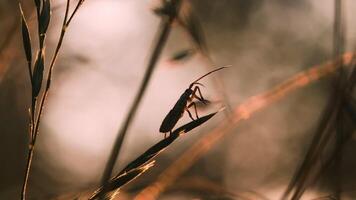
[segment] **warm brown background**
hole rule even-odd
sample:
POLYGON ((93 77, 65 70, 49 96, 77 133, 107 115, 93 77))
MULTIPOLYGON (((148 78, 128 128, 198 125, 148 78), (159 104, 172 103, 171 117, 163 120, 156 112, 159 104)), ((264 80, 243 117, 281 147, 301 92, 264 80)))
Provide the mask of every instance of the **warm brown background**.
MULTIPOLYGON (((139 0, 87 0, 71 24, 57 63, 52 88, 45 111, 30 179, 30 199, 48 199, 71 192, 77 192, 93 187, 98 183, 115 135, 127 111, 142 77, 159 20, 151 11, 154 2, 139 0)), ((203 27, 210 53, 215 65, 233 65, 218 74, 225 84, 231 106, 236 106, 247 98, 268 89, 294 74, 331 58, 332 46, 333 0, 275 0, 271 1, 263 0, 192 0, 193 8, 203 27)), ((242 191, 253 190, 273 200, 278 198, 298 165, 307 148, 330 89, 330 84, 327 78, 293 93, 279 103, 272 106, 240 125, 236 132, 221 142, 190 169, 162 199, 181 199, 198 197, 206 199, 215 197, 207 191, 195 192, 189 188, 189 178, 209 180, 222 187, 232 191, 242 191)), ((0 199, 18 199, 24 172, 28 138, 27 129, 28 119, 27 110, 30 100, 30 88, 19 29, 20 21, 17 0, 0 0, 0 199)), ((161 120, 190 82, 206 71, 202 57, 198 55, 183 63, 172 63, 167 60, 174 52, 192 46, 181 28, 175 27, 153 77, 126 141, 117 169, 145 150, 163 136, 158 131, 161 120)), ((224 119, 223 114, 194 133, 179 140, 158 158, 157 167, 126 188, 133 192, 149 183, 182 152, 212 127, 224 119)), ((355 178, 355 135, 348 145, 345 157, 345 199, 356 199, 354 188, 355 178)), ((63 12, 63 1, 52 1, 54 9, 47 47, 49 59, 57 39, 63 12)), ((356 18, 353 14, 356 2, 349 0, 345 2, 347 50, 355 48, 356 18)), ((204 82, 207 86, 202 90, 208 98, 215 100, 221 98, 208 77, 204 82)), ((327 195, 327 190, 313 188, 304 199, 327 195)), ((32 1, 22 1, 28 19, 34 9, 32 1)), ((34 20, 30 20, 31 31, 37 29, 34 20)), ((328 185, 326 178, 324 185, 328 185)))

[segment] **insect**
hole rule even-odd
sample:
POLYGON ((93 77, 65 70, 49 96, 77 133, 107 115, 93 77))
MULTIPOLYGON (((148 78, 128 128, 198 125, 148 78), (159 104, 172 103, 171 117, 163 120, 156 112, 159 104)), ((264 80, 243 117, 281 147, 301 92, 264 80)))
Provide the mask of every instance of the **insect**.
POLYGON ((175 104, 174 106, 169 112, 164 119, 160 127, 159 131, 163 133, 165 133, 165 138, 167 132, 172 132, 172 130, 178 121, 183 115, 185 111, 188 112, 190 118, 194 121, 194 119, 190 111, 189 112, 189 108, 193 106, 195 111, 196 119, 200 118, 198 117, 196 103, 191 101, 195 99, 196 99, 205 104, 209 102, 208 100, 205 100, 198 85, 202 85, 202 84, 198 82, 198 81, 212 73, 213 73, 222 69, 226 68, 228 67, 221 67, 207 73, 200 77, 189 85, 188 89, 186 89, 175 104), (198 91, 199 97, 197 94, 198 91), (187 103, 190 102, 189 104, 187 103))

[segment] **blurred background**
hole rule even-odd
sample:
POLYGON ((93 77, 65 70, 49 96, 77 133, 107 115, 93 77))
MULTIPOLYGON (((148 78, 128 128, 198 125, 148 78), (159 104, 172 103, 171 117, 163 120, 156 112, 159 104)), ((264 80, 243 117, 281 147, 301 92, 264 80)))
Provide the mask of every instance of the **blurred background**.
MULTIPOLYGON (((86 0, 69 27, 55 68, 52 86, 44 112, 30 178, 29 199, 52 199, 93 189, 98 185, 115 138, 142 80, 161 18, 152 11, 161 2, 150 0, 86 0)), ((191 0, 186 3, 197 18, 203 31, 209 56, 199 53, 185 30, 175 23, 128 134, 115 168, 115 172, 164 137, 158 130, 162 120, 188 85, 195 79, 216 66, 233 66, 202 80, 202 91, 204 96, 213 102, 212 106, 198 111, 203 114, 211 112, 226 104, 234 108, 250 97, 266 91, 299 72, 326 61, 332 59, 333 46, 334 0, 272 0, 215 0, 209 1, 191 0), (176 62, 170 58, 183 50, 194 52, 187 58, 176 62), (216 80, 221 83, 217 88, 216 80)), ((243 193, 251 199, 279 199, 306 152, 330 94, 330 78, 324 78, 290 94, 282 100, 270 106, 239 125, 233 132, 221 140, 161 195, 159 199, 239 199, 228 192, 243 193)), ((18 199, 24 174, 28 143, 28 109, 30 105, 30 84, 20 30, 20 16, 17 0, 0 0, 0 135, 0 199, 18 199)), ((123 193, 130 197, 148 185, 189 147, 210 130, 227 118, 223 112, 206 124, 178 140, 157 157, 156 166, 133 182, 125 187, 123 193)), ((353 129, 353 136, 348 142, 344 158, 342 199, 356 199, 356 159, 353 155, 356 137, 353 129)), ((50 60, 58 39, 65 7, 65 0, 51 0, 53 17, 49 28, 46 61, 50 60)), ((356 4, 354 0, 344 0, 344 7, 346 52, 355 48, 356 18, 353 14, 356 4)), ((320 183, 315 183, 301 199, 309 200, 331 194, 327 179, 320 183)), ((21 1, 32 35, 35 39, 36 24, 33 1, 21 1)), ((184 116, 180 123, 188 122, 190 117, 184 116)))

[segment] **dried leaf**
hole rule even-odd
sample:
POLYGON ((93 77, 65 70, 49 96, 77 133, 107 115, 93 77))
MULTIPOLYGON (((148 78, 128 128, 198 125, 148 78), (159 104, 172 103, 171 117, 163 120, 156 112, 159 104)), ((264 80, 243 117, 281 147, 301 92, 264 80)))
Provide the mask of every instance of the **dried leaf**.
POLYGON ((171 134, 170 136, 162 140, 150 148, 136 159, 128 164, 119 174, 119 176, 124 173, 133 169, 141 166, 145 164, 152 159, 161 152, 169 145, 178 138, 179 134, 171 134))
POLYGON ((21 4, 19 4, 19 6, 22 18, 21 22, 22 26, 22 32, 23 44, 26 56, 27 61, 30 63, 32 62, 32 55, 31 40, 29 31, 27 23, 22 9, 21 4))
POLYGON ((193 55, 194 55, 195 51, 192 49, 186 49, 179 51, 173 55, 170 59, 172 61, 176 61, 174 62, 181 61, 188 59, 193 55))
POLYGON ((104 190, 103 186, 93 193, 93 195, 88 199, 91 200, 95 199, 105 194, 119 189, 136 178, 142 174, 147 170, 153 166, 154 166, 154 161, 151 162, 141 167, 131 170, 126 173, 124 173, 121 175, 110 180, 110 181, 104 190))
POLYGON ((44 0, 43 3, 43 8, 41 14, 40 12, 39 30, 40 34, 45 34, 47 31, 49 24, 51 16, 51 10, 50 0, 44 0))
POLYGON ((41 89, 43 77, 44 65, 44 55, 43 51, 37 54, 37 57, 35 63, 32 80, 33 84, 32 88, 34 97, 37 97, 41 89))

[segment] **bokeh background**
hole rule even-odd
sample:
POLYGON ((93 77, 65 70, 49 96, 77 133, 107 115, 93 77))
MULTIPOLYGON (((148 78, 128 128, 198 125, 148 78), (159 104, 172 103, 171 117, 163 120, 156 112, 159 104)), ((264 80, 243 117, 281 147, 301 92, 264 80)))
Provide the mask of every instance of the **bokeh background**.
MULTIPOLYGON (((95 188, 98 184, 118 130, 129 108, 143 76, 160 20, 152 11, 159 1, 140 0, 86 0, 68 30, 55 70, 52 86, 44 114, 30 178, 30 199, 54 199, 60 196, 95 188)), ((203 80, 203 94, 215 104, 198 112, 205 113, 219 109, 224 104, 221 93, 214 83, 214 78, 219 79, 223 84, 228 103, 234 107, 248 98, 265 91, 297 73, 332 58, 332 47, 334 8, 334 0, 214 0, 210 1, 190 0, 190 5, 202 28, 211 60, 198 53, 183 61, 173 62, 170 58, 178 51, 195 48, 185 30, 176 23, 174 26, 127 137, 115 169, 118 170, 164 136, 158 132, 161 121, 190 82, 215 66, 233 65, 203 80)), ((255 199, 265 199, 278 200, 302 159, 310 142, 330 93, 330 78, 325 78, 292 93, 279 102, 271 105, 251 118, 241 123, 237 129, 222 140, 200 159, 162 195, 160 199, 229 199, 223 191, 243 192, 255 199), (212 185, 221 191, 215 192, 206 186, 212 185)), ((30 85, 20 31, 20 18, 17 0, 0 0, 0 199, 18 199, 20 192, 26 162, 28 135, 27 131, 29 121, 27 111, 30 104, 30 85)), ((217 117, 192 133, 179 139, 157 158, 156 166, 123 190, 128 195, 135 194, 156 179, 157 175, 207 132, 226 118, 221 112, 217 117)), ((356 161, 353 155, 356 135, 347 144, 345 179, 343 199, 356 199, 356 161)), ((53 18, 49 29, 47 62, 51 56, 58 38, 66 1, 52 0, 53 18)), ((356 18, 353 13, 356 8, 356 1, 344 0, 346 50, 353 50, 355 46, 356 18)), ((36 29, 33 1, 21 1, 32 32, 36 29)), ((316 186, 309 189, 302 199, 308 200, 330 194, 326 188, 316 186)), ((180 123, 190 121, 185 115, 180 123)))

